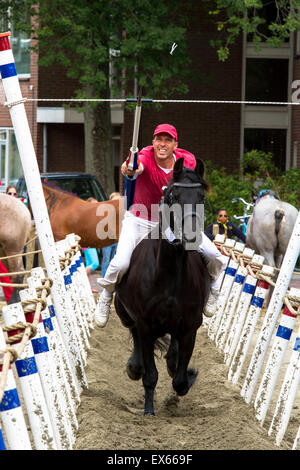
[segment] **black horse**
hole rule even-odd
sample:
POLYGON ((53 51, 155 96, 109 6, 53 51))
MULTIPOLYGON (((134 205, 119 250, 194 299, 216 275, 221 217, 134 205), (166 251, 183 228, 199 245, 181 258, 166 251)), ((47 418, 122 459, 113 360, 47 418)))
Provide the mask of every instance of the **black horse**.
POLYGON ((149 235, 138 244, 133 253, 129 270, 116 288, 115 303, 116 311, 124 326, 130 329, 133 338, 134 350, 127 364, 127 373, 131 379, 138 380, 142 377, 145 394, 144 414, 154 415, 153 397, 158 378, 158 374, 155 364, 154 349, 159 339, 169 334, 171 338, 166 356, 168 372, 173 378, 173 388, 179 396, 185 395, 196 380, 198 372, 187 367, 193 352, 197 330, 203 322, 202 313, 210 290, 210 278, 202 257, 195 247, 199 246, 201 239, 201 230, 203 221, 199 215, 199 207, 204 204, 205 192, 209 187, 207 182, 203 179, 204 163, 198 159, 195 171, 184 167, 182 158, 176 161, 171 182, 165 190, 160 212, 160 223, 149 235), (178 236, 171 241, 165 237, 166 219, 166 209, 176 207, 183 210, 171 210, 170 225, 172 232, 178 236), (177 216, 181 212, 180 220, 177 216))

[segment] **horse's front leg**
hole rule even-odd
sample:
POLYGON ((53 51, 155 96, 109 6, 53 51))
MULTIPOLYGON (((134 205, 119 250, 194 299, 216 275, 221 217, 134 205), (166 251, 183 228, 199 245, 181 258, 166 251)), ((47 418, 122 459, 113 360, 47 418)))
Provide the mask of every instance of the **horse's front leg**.
POLYGON ((120 319, 123 325, 127 328, 129 328, 132 335, 134 347, 133 351, 127 363, 126 370, 128 375, 130 379, 135 380, 139 380, 142 376, 144 370, 142 357, 137 330, 133 319, 129 315, 125 308, 121 302, 117 293, 116 292, 114 303, 115 301, 115 306, 116 312, 120 319))
POLYGON ((151 415, 155 415, 154 408, 154 393, 158 378, 158 374, 155 363, 154 354, 154 341, 151 337, 150 331, 144 327, 142 332, 139 328, 139 336, 140 344, 142 352, 144 367, 144 373, 142 378, 145 394, 144 415, 150 414, 151 415))
POLYGON ((188 369, 188 365, 193 352, 197 329, 187 333, 182 337, 178 339, 179 348, 178 353, 178 364, 176 373, 173 379, 173 387, 177 394, 180 396, 187 394, 190 388, 194 383, 197 377, 198 373, 195 369, 188 369))

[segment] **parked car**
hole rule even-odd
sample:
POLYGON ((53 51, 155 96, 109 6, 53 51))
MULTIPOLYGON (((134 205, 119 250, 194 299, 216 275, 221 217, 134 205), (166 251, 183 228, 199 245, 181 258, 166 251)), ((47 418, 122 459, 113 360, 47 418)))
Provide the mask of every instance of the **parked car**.
MULTIPOLYGON (((82 199, 86 200, 90 197, 92 197, 99 201, 109 200, 101 184, 96 177, 90 174, 86 173, 65 172, 57 173, 59 172, 52 173, 41 173, 41 178, 43 182, 46 178, 48 182, 52 183, 62 189, 72 193, 82 199)), ((28 201, 26 182, 24 176, 21 176, 17 183, 17 189, 19 197, 24 199, 24 203, 28 201)))

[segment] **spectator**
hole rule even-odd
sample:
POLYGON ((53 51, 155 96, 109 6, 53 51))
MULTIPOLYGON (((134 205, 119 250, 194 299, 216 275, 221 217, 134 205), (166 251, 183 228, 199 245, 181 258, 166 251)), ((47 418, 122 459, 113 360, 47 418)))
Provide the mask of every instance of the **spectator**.
POLYGON ((219 209, 217 217, 217 221, 211 224, 206 228, 205 233, 209 239, 213 241, 217 234, 225 235, 225 239, 228 238, 232 238, 235 236, 240 240, 246 244, 246 238, 242 231, 231 222, 229 221, 229 217, 226 209, 219 209))
MULTIPOLYGON (((81 248, 84 252, 85 260, 86 271, 91 287, 92 292, 95 293, 99 291, 93 288, 92 287, 92 273, 98 268, 99 264, 99 260, 98 253, 96 248, 81 248)), ((95 198, 91 197, 87 199, 87 201, 92 203, 96 203, 98 202, 95 198)))
MULTIPOLYGON (((104 277, 109 264, 111 260, 114 256, 116 251, 117 245, 117 243, 114 244, 106 247, 102 249, 102 254, 103 256, 101 269, 102 275, 102 277, 104 277)), ((116 192, 115 192, 110 195, 110 200, 115 199, 119 199, 120 197, 120 193, 116 192)))
POLYGON ((10 195, 14 197, 18 197, 18 194, 17 190, 15 186, 8 186, 6 190, 6 194, 10 195))

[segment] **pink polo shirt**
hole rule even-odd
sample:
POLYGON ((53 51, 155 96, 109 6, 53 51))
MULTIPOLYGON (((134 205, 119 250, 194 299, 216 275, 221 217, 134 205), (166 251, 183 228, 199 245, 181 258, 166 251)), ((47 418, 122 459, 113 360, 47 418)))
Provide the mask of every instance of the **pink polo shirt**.
MULTIPOLYGON (((153 146, 147 146, 140 151, 138 157, 144 168, 142 173, 137 177, 134 200, 133 205, 130 212, 139 217, 156 222, 158 221, 158 204, 163 194, 162 187, 168 185, 173 175, 173 171, 166 173, 156 164, 153 146)), ((196 165, 195 156, 186 150, 177 148, 174 152, 176 160, 183 157, 184 159, 184 166, 188 168, 194 169, 196 165)))

